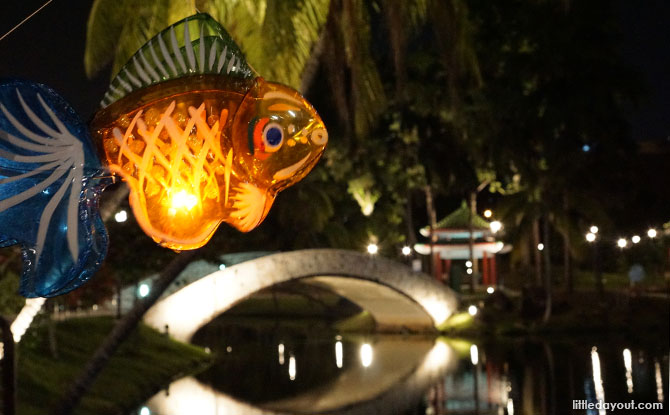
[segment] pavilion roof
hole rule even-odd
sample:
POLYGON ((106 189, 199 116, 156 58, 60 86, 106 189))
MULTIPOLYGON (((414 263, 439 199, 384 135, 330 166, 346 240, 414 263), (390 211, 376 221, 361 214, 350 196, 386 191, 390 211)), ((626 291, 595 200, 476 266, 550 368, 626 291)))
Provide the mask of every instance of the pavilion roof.
MULTIPOLYGON (((461 230, 469 228, 470 210, 466 202, 464 200, 460 207, 438 222, 436 224, 436 229, 457 229, 461 230)), ((472 219, 473 229, 486 230, 490 230, 490 225, 488 221, 480 216, 475 214, 472 219)), ((421 233, 425 235, 429 233, 429 225, 421 229, 421 233)))

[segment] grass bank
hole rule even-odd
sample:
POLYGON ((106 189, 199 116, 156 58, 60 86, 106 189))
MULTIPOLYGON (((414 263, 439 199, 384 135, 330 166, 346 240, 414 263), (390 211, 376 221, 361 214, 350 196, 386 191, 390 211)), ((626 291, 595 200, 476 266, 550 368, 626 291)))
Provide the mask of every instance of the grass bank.
MULTIPOLYGON (((74 413, 97 415, 126 413, 175 378, 204 369, 210 361, 210 357, 200 348, 174 341, 147 326, 141 325, 113 356, 77 409, 74 413)), ((64 393, 70 382, 77 377, 87 361, 112 328, 115 322, 112 318, 100 317, 96 318, 80 318, 54 323, 51 342, 47 324, 29 330, 18 346, 18 415, 46 415, 64 393)))

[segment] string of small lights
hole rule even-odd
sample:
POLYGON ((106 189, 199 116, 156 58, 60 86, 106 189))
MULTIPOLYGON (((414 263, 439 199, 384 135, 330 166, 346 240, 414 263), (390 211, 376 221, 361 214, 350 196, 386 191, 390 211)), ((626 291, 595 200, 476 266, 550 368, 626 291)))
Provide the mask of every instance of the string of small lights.
MULTIPOLYGON (((588 230, 585 234, 585 240, 589 243, 593 243, 597 241, 601 243, 609 240, 618 247, 622 249, 641 243, 644 235, 650 240, 655 240, 655 239, 670 235, 670 221, 662 225, 648 228, 645 233, 636 233, 629 237, 620 236, 616 238, 611 238, 603 237, 598 226, 594 225, 590 226, 588 230)), ((375 241, 371 241, 367 246, 366 251, 371 255, 377 255, 379 247, 375 241)), ((489 223, 491 230, 494 234, 498 232, 503 228, 503 224, 497 220, 493 220, 489 223)), ((401 251, 404 256, 408 256, 412 254, 413 250, 410 246, 406 245, 402 247, 401 251)), ((483 212, 483 216, 488 219, 493 219, 493 213, 489 208, 483 212)), ((546 246, 542 243, 538 243, 537 248, 538 251, 543 251, 546 246)), ((470 265, 466 265, 468 268, 468 273, 471 273, 470 265)))
MULTIPOLYGON (((614 242, 619 248, 623 249, 630 246, 639 244, 643 238, 638 234, 633 234, 630 238, 621 236, 617 238, 614 242)), ((585 235, 586 241, 590 243, 596 242, 599 239, 605 239, 600 237, 599 236, 599 228, 593 224, 585 235)), ((661 227, 650 227, 646 232, 646 237, 652 240, 657 238, 665 234, 669 233, 668 230, 658 231, 665 228, 662 225, 661 227)))

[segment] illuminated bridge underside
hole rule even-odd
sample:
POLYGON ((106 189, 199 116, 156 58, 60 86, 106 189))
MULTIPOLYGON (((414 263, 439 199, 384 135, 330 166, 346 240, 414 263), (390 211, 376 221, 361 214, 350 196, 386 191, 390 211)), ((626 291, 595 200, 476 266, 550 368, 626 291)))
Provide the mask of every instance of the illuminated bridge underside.
POLYGON ((367 311, 374 317, 377 330, 381 331, 394 330, 401 328, 406 328, 414 330, 430 329, 434 328, 434 322, 428 313, 417 303, 394 289, 378 283, 366 280, 334 276, 309 277, 304 282, 327 289, 351 301, 367 311))
POLYGON ((402 264, 385 259, 342 250, 321 249, 296 251, 270 255, 232 266, 199 279, 160 301, 149 310, 143 320, 160 331, 167 325, 172 336, 180 341, 189 341, 195 332, 214 318, 260 290, 282 283, 294 280, 303 280, 329 289, 347 298, 369 312, 375 320, 379 330, 408 329, 422 331, 431 330, 446 320, 457 307, 457 299, 453 292, 424 274, 417 273, 402 264))

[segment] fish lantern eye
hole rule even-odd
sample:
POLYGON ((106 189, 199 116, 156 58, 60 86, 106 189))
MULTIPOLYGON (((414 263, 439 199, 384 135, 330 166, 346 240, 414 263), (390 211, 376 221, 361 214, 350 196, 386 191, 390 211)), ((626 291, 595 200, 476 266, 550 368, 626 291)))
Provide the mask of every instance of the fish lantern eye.
POLYGON ((266 125, 263 130, 262 134, 262 138, 264 146, 264 151, 269 152, 274 152, 278 151, 281 147, 283 143, 284 135, 283 129, 278 123, 271 122, 266 125))
POLYGON ((310 134, 310 138, 313 143, 317 145, 324 145, 327 143, 328 139, 328 134, 326 130, 322 128, 317 128, 310 134))

